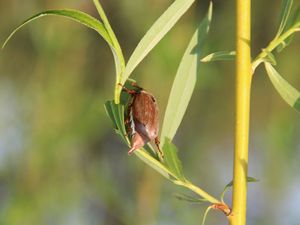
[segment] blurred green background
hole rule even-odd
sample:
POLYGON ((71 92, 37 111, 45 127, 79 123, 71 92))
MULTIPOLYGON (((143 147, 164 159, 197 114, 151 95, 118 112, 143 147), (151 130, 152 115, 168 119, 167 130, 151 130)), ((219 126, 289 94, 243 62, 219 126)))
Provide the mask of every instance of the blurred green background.
MULTIPOLYGON (((103 108, 104 101, 113 97, 114 73, 113 59, 109 49, 97 33, 71 21, 62 18, 48 17, 34 22, 21 30, 0 53, 0 225, 141 225, 200 224, 206 205, 195 205, 179 201, 173 197, 173 193, 184 192, 163 179, 134 156, 128 157, 127 148, 113 130, 103 108)), ((263 69, 259 68, 253 80, 252 97, 249 175, 258 178, 260 182, 249 185, 248 224, 263 225, 300 224, 300 198, 300 139, 300 116, 283 101, 272 86, 263 69)), ((214 196, 219 196, 223 188, 232 178, 233 139, 234 125, 234 62, 222 62, 203 65, 192 100, 175 139, 186 175, 193 181, 214 196)), ((197 2, 162 41, 138 67, 132 76, 139 84, 153 93, 159 102, 162 118, 172 82, 182 55, 195 28, 207 9, 208 0, 197 2)), ((142 36, 172 1, 168 0, 101 0, 127 59, 142 36)), ((8 1, 0 0, 0 40, 2 44, 13 28, 26 18, 43 10, 57 8, 75 8, 97 16, 92 1, 80 0, 12 0, 8 1)), ((213 20, 205 53, 222 50, 233 50, 235 38, 235 1, 215 0, 213 20)), ((276 32, 280 1, 266 1, 252 0, 252 31, 253 57, 271 40, 276 32)), ((279 72, 296 87, 300 88, 299 65, 300 39, 297 35, 292 44, 277 57, 279 72)), ((206 224, 228 224, 222 213, 214 212, 209 217, 206 224)), ((226 200, 230 205, 230 191, 226 196, 226 200)))

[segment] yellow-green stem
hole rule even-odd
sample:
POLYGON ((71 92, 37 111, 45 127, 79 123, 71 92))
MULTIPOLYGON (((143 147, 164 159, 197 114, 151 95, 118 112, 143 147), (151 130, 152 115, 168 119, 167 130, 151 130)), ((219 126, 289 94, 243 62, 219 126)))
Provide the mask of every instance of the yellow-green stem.
POLYGON ((184 182, 178 180, 173 183, 176 183, 178 185, 183 186, 189 189, 195 193, 196 193, 200 196, 208 201, 213 204, 217 203, 218 204, 222 204, 221 201, 218 200, 200 188, 189 182, 188 181, 184 182))
POLYGON ((257 67, 262 61, 263 58, 267 56, 267 52, 271 52, 281 43, 287 38, 297 31, 297 27, 295 26, 288 30, 279 37, 275 37, 275 39, 271 41, 269 45, 256 57, 252 64, 252 70, 253 74, 254 72, 257 67))
POLYGON ((234 165, 233 192, 233 206, 229 221, 231 225, 246 225, 246 212, 247 190, 247 178, 248 160, 249 126, 250 102, 251 78, 250 30, 251 14, 251 0, 237 0, 237 40, 236 48, 237 46, 236 69, 236 115, 235 142, 234 165))

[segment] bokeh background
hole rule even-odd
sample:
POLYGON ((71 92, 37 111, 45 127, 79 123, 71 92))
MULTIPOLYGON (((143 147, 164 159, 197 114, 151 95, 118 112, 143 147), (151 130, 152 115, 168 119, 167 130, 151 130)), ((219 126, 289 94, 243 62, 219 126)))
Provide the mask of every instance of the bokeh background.
MULTIPOLYGON (((127 148, 113 130, 103 108, 104 102, 113 97, 114 71, 113 59, 109 49, 97 33, 71 21, 55 17, 47 17, 32 23, 21 30, 0 53, 0 225, 139 225, 200 224, 206 205, 189 204, 173 198, 173 193, 189 193, 171 184, 146 166, 134 156, 128 157, 127 148)), ((300 116, 283 101, 272 86, 263 69, 259 68, 253 80, 252 97, 249 175, 259 179, 258 183, 249 183, 248 224, 263 225, 298 225, 300 220, 300 163, 300 116)), ((234 62, 221 62, 203 65, 192 100, 175 139, 186 176, 214 196, 219 196, 224 187, 232 178, 232 170, 234 123, 234 62)), ((158 100, 162 116, 166 105, 171 85, 181 57, 194 30, 207 9, 208 0, 197 2, 162 41, 138 67, 132 76, 139 84, 152 92, 158 100)), ((142 36, 172 1, 168 0, 102 0, 103 4, 127 59, 142 36)), ((12 0, 8 1, 0 0, 0 43, 4 41, 13 28, 26 18, 43 10, 57 8, 76 8, 98 17, 92 1, 82 0, 12 0)), ((235 38, 235 1, 215 0, 213 20, 205 53, 221 50, 233 50, 235 38)), ((253 57, 271 40, 277 29, 280 0, 270 1, 252 0, 252 31, 253 57)), ((299 65, 300 39, 296 36, 291 46, 278 55, 278 69, 283 76, 296 87, 300 88, 299 65)), ((213 212, 208 218, 206 224, 228 224, 221 213, 213 212)), ((226 196, 226 201, 230 204, 230 191, 226 196)))

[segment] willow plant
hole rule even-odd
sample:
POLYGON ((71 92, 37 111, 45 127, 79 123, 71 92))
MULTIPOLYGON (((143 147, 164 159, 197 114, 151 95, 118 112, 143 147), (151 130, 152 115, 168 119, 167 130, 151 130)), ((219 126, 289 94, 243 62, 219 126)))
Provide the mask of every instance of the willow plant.
MULTIPOLYGON (((161 141, 160 145, 165 155, 164 160, 158 156, 150 144, 134 152, 137 157, 175 185, 181 186, 197 194, 198 198, 183 195, 177 196, 182 200, 205 203, 209 206, 204 214, 203 224, 210 209, 214 209, 222 211, 231 225, 246 225, 246 204, 247 182, 253 182, 258 180, 247 176, 250 97, 251 81, 256 69, 260 64, 264 64, 268 77, 282 98, 293 108, 300 112, 300 93, 281 76, 275 68, 276 64, 274 53, 282 51, 292 40, 293 36, 300 28, 299 9, 292 10, 293 0, 283 0, 281 10, 278 30, 273 40, 251 61, 250 22, 250 10, 251 0, 237 0, 237 26, 236 51, 218 51, 204 56, 203 50, 212 19, 213 5, 211 1, 206 15, 199 24, 190 41, 183 56, 174 79, 164 117, 160 137, 161 141), (190 101, 199 73, 199 66, 203 63, 236 59, 236 138, 233 180, 225 186, 224 190, 218 198, 192 183, 184 174, 182 165, 177 154, 177 149, 172 141, 179 127, 190 101), (223 199, 225 192, 233 185, 233 207, 229 206, 223 199)), ((108 44, 114 57, 116 77, 113 95, 115 99, 106 101, 105 106, 107 114, 112 121, 114 128, 126 145, 130 146, 130 141, 125 127, 124 116, 128 95, 122 92, 122 87, 127 85, 132 73, 138 65, 160 41, 196 0, 175 0, 150 28, 138 44, 127 62, 125 61, 120 44, 99 1, 92 0, 100 16, 100 20, 81 11, 69 9, 48 10, 37 14, 26 20, 12 32, 3 45, 3 48, 12 36, 22 27, 32 21, 45 16, 60 16, 74 20, 96 31, 108 44)))

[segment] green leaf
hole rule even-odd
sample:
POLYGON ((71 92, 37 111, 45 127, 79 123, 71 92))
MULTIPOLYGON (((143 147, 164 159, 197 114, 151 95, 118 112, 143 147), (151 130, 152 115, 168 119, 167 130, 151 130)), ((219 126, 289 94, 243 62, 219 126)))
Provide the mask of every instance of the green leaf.
POLYGON ((280 23, 279 28, 277 33, 276 36, 278 36, 282 33, 286 26, 291 10, 293 2, 293 0, 283 0, 282 3, 280 15, 280 21, 279 19, 280 23))
MULTIPOLYGON (((300 11, 300 7, 299 5, 295 11, 294 11, 292 16, 290 16, 288 20, 286 25, 286 29, 289 29, 293 27, 297 27, 297 22, 299 19, 300 11)), ((298 30, 295 30, 293 34, 292 34, 281 42, 276 49, 278 53, 279 52, 280 52, 291 43, 294 37, 295 33, 298 30)))
POLYGON ((93 0, 94 4, 95 5, 97 10, 99 14, 110 37, 112 41, 114 47, 115 47, 118 58, 120 61, 122 69, 126 68, 125 67, 125 62, 121 48, 117 38, 116 37, 114 32, 111 26, 103 9, 103 8, 98 0, 93 0))
POLYGON ((29 18, 22 23, 15 29, 13 31, 6 40, 1 48, 4 48, 7 43, 16 32, 21 28, 32 21, 45 16, 60 16, 68 18, 80 23, 98 32, 109 45, 112 51, 114 57, 116 69, 116 79, 115 102, 119 104, 119 96, 122 88, 118 84, 121 79, 122 71, 124 70, 125 64, 122 52, 120 47, 116 39, 111 30, 108 33, 106 26, 101 22, 95 18, 83 12, 77 10, 69 9, 63 9, 59 10, 50 10, 39 13, 29 18))
POLYGON ((118 104, 119 102, 119 98, 122 88, 119 84, 122 81, 123 73, 125 69, 125 62, 121 47, 120 46, 118 39, 117 39, 113 30, 111 26, 103 9, 103 8, 98 0, 93 0, 95 6, 103 22, 108 34, 109 35, 115 50, 114 55, 115 64, 116 72, 115 94, 115 103, 118 104))
POLYGON ((300 103, 299 105, 300 99, 300 92, 297 90, 292 86, 284 79, 280 76, 280 75, 273 67, 270 63, 265 62, 265 67, 268 75, 273 85, 278 92, 281 96, 288 104, 299 112, 300 112, 300 103))
POLYGON ((236 52, 234 51, 221 51, 213 53, 212 53, 204 57, 199 61, 204 62, 208 62, 219 61, 223 61, 234 60, 236 56, 236 52))
POLYGON ((171 140, 172 140, 182 120, 193 92, 196 82, 199 68, 201 51, 203 48, 204 44, 209 28, 212 16, 212 3, 210 3, 209 9, 207 15, 201 23, 199 27, 194 34, 185 52, 181 61, 172 87, 167 106, 163 122, 161 134, 161 140, 165 141, 165 136, 171 140))
POLYGON ((6 40, 3 45, 2 48, 4 48, 7 43, 16 32, 21 28, 30 22, 37 19, 42 17, 51 15, 54 16, 62 16, 76 21, 98 32, 110 46, 114 46, 103 24, 99 21, 93 17, 83 12, 75 10, 67 9, 63 9, 61 10, 50 10, 39 13, 29 18, 22 23, 16 28, 13 31, 6 40))
POLYGON ((123 141, 128 145, 129 143, 128 136, 127 138, 127 133, 125 128, 124 119, 124 106, 119 104, 118 105, 116 104, 112 101, 107 101, 105 104, 105 109, 109 117, 112 121, 118 134, 122 137, 123 141))
MULTIPOLYGON (((225 193, 227 192, 229 188, 233 186, 233 181, 230 181, 225 187, 221 195, 221 199, 223 203, 225 201, 223 200, 224 198, 225 193)), ((255 178, 251 177, 247 177, 247 181, 248 183, 251 182, 258 182, 259 180, 255 178)))
POLYGON ((157 152, 151 144, 152 143, 147 143, 147 144, 143 146, 143 148, 148 154, 149 152, 149 155, 159 161, 160 161, 160 157, 157 152))
POLYGON ((174 197, 178 199, 179 200, 188 202, 192 203, 196 203, 201 204, 209 201, 203 198, 196 198, 185 194, 177 193, 173 195, 175 196, 174 197))
POLYGON ((172 181, 172 179, 170 175, 172 175, 171 173, 163 164, 153 157, 147 152, 141 149, 134 151, 134 154, 138 157, 144 162, 159 173, 166 178, 172 181))
MULTIPOLYGON (((259 180, 255 178, 251 177, 247 177, 246 181, 247 179, 247 182, 258 182, 259 180)), ((229 188, 233 186, 233 181, 231 181, 225 186, 225 190, 227 188, 229 188)))
POLYGON ((111 120, 115 129, 118 129, 118 124, 117 126, 116 120, 114 116, 113 110, 113 106, 111 105, 111 101, 107 101, 104 105, 104 106, 106 113, 111 120))
POLYGON ((182 169, 182 165, 178 157, 177 153, 177 149, 175 145, 168 139, 166 137, 166 139, 164 142, 163 149, 162 147, 165 156, 164 159, 165 163, 170 170, 176 177, 178 180, 185 181, 185 178, 182 169))
POLYGON ((188 9, 192 4, 196 0, 176 0, 158 19, 147 32, 141 40, 132 54, 129 60, 125 69, 124 76, 121 82, 123 84, 133 71, 136 67, 143 59, 156 45, 174 25, 188 9))

